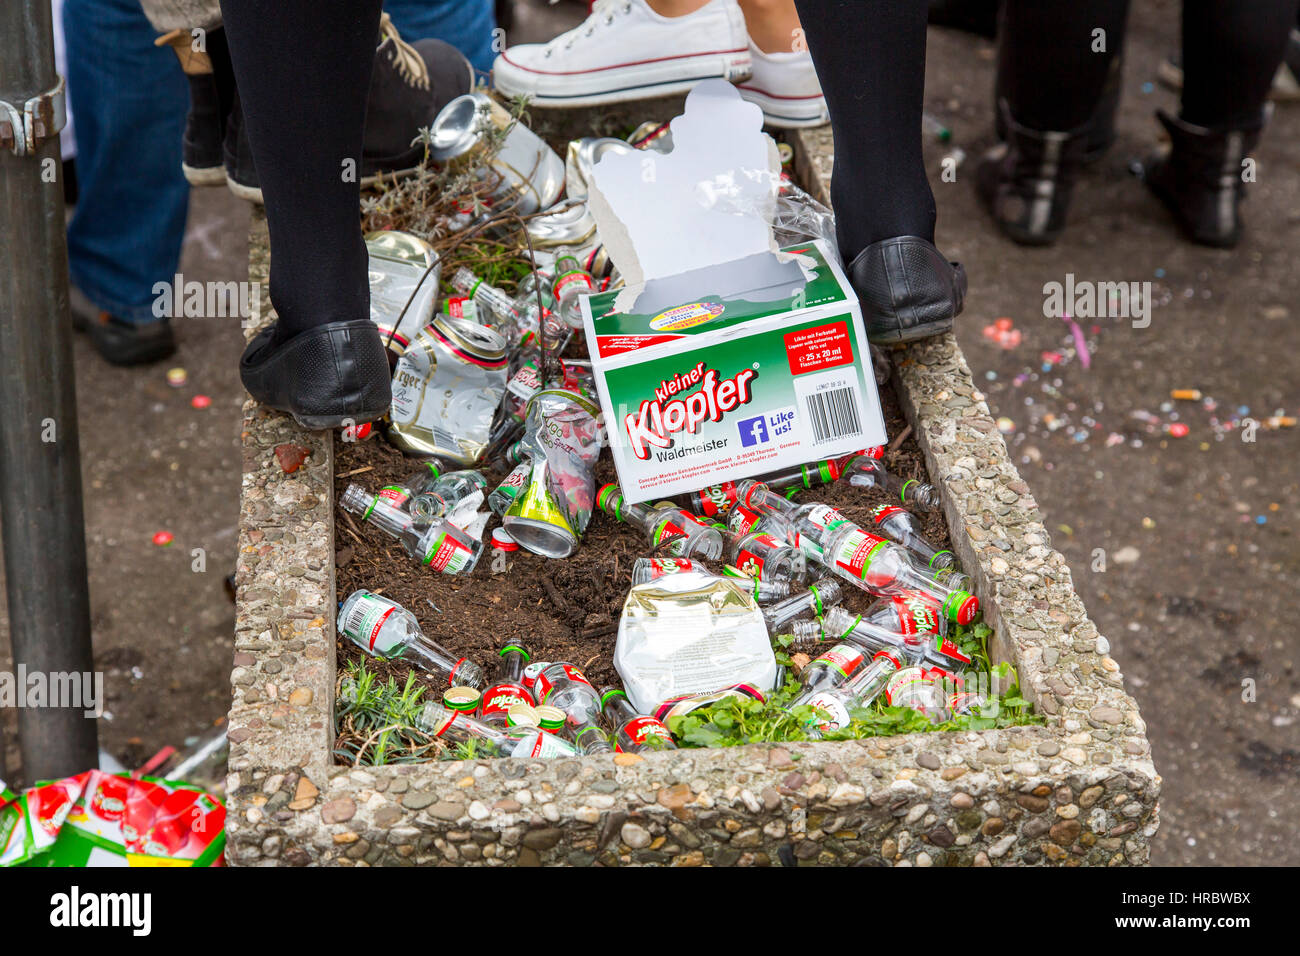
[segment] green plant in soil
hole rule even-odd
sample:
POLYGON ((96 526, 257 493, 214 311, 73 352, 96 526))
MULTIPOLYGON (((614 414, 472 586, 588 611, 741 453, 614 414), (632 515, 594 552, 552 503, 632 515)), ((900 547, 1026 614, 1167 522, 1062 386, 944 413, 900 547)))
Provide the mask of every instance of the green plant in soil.
MULTIPOLYGON (((747 698, 728 698, 670 721, 669 727, 680 747, 726 747, 760 742, 831 741, 924 732, 978 730, 1045 723, 1043 718, 1032 713, 1032 705, 1022 697, 1014 669, 1005 662, 991 668, 986 644, 993 630, 981 622, 971 627, 957 627, 953 642, 973 661, 970 670, 990 676, 990 686, 1007 688, 1001 693, 990 694, 987 704, 974 713, 935 724, 925 715, 911 708, 887 706, 878 699, 866 708, 850 708, 850 725, 814 738, 805 729, 819 716, 829 716, 808 705, 788 708, 801 691, 800 681, 793 677, 763 702, 747 698)), ((776 647, 777 662, 790 666, 791 661, 785 647, 776 647)))
POLYGON ((417 685, 414 673, 409 673, 404 684, 399 685, 394 676, 384 680, 367 666, 365 661, 351 661, 340 679, 336 691, 336 756, 352 764, 380 765, 428 760, 434 750, 441 752, 448 748, 413 726, 416 716, 423 705, 424 688, 417 685))

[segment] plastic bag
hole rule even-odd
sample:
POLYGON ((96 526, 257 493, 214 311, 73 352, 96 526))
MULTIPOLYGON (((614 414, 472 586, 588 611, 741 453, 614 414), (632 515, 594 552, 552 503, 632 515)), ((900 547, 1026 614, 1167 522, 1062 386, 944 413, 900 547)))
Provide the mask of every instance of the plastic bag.
POLYGON ((525 435, 520 444, 521 454, 531 465, 527 483, 506 511, 502 522, 508 533, 525 549, 547 557, 565 558, 574 552, 591 516, 595 494, 593 471, 601 449, 601 431, 598 406, 578 393, 555 389, 539 390, 528 403, 525 419, 525 435))
POLYGON ((777 666, 762 612, 746 590, 730 580, 706 572, 693 570, 666 575, 629 590, 620 621, 613 660, 629 698, 639 713, 653 713, 666 700, 745 684, 766 693, 776 682, 777 666))

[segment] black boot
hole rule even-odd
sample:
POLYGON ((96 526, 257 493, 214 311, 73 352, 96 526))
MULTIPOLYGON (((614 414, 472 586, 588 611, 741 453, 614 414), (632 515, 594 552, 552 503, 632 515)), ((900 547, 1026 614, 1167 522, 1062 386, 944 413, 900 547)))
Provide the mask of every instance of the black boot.
POLYGON ((880 344, 903 343, 950 331, 955 316, 961 312, 967 287, 966 273, 959 263, 949 262, 930 241, 917 236, 902 236, 879 241, 867 247, 851 263, 847 272, 861 304, 868 340, 880 344))
POLYGON ((189 84, 190 100, 182 146, 182 170, 188 182, 195 186, 223 185, 226 181, 222 161, 222 142, 228 104, 223 104, 223 98, 213 66, 212 55, 229 55, 224 46, 224 35, 219 28, 205 35, 205 49, 196 50, 194 37, 189 30, 176 29, 155 39, 155 46, 169 46, 176 54, 189 84), (208 52, 207 43, 220 43, 222 50, 208 52))
POLYGON ((1244 197, 1243 161, 1259 142, 1264 118, 1246 128, 1213 130, 1190 125, 1159 110, 1156 115, 1170 136, 1171 148, 1166 154, 1150 158, 1142 169, 1142 180, 1170 211, 1185 235, 1195 243, 1220 248, 1236 247, 1242 231, 1238 205, 1244 197))
POLYGON ((1088 125, 1069 132, 1036 131, 1020 125, 1012 117, 1005 100, 998 103, 1007 140, 987 152, 978 166, 976 183, 978 194, 1003 232, 1016 242, 1025 245, 1046 245, 1055 241, 1063 230, 1074 183, 1088 148, 1088 125))
POLYGON ((390 367, 377 325, 366 318, 328 323, 302 332, 282 343, 275 344, 275 325, 266 328, 250 341, 240 360, 240 378, 251 396, 263 405, 289 412, 303 427, 315 430, 374 421, 385 415, 391 403, 390 367))
MULTIPOLYGON (((381 15, 381 31, 368 98, 363 150, 358 171, 359 184, 364 188, 376 184, 381 176, 401 176, 413 173, 423 157, 424 146, 415 140, 420 129, 429 127, 446 103, 473 90, 474 71, 468 60, 453 46, 433 37, 409 44, 402 40, 386 14, 381 15)), ((237 101, 228 123, 224 147, 227 182, 233 194, 260 205, 263 200, 237 101)))
MULTIPOLYGON (((1102 158, 1117 138, 1116 119, 1122 88, 1123 53, 1113 57, 1100 98, 1092 115, 1085 126, 1087 141, 1083 157, 1084 164, 1091 164, 1102 158)), ((1007 140, 1006 119, 1008 114, 999 107, 995 114, 995 132, 1000 142, 1007 140)), ((995 103, 1001 104, 1004 100, 1004 79, 999 71, 995 91, 995 103)))

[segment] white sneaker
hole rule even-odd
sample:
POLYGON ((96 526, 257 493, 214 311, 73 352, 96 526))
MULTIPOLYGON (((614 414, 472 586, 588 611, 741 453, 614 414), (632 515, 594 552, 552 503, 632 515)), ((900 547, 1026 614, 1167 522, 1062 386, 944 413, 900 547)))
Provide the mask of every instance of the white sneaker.
POLYGON ((734 81, 747 77, 751 70, 751 56, 743 15, 735 0, 713 0, 694 13, 669 19, 653 11, 644 0, 599 0, 586 22, 545 44, 526 44, 509 47, 494 61, 493 76, 497 90, 512 96, 528 96, 538 105, 553 107, 577 107, 604 104, 686 92, 703 79, 718 78, 734 81))
POLYGON ((826 124, 830 118, 809 51, 765 53, 750 43, 749 47, 752 63, 752 78, 737 84, 743 98, 761 107, 767 125, 780 128, 816 127, 826 124))

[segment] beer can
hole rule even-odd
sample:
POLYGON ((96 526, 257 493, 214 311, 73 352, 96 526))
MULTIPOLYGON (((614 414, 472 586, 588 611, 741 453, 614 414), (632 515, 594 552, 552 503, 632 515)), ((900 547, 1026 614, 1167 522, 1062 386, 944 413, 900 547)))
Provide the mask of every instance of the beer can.
POLYGON ((409 453, 439 457, 469 467, 478 460, 489 441, 492 423, 506 386, 507 364, 505 340, 496 332, 469 320, 440 315, 421 331, 399 359, 392 383, 391 425, 387 436, 394 445, 409 453))
POLYGON ((416 335, 432 318, 440 281, 441 263, 438 254, 429 243, 415 235, 397 230, 384 230, 368 233, 365 238, 368 255, 368 274, 370 293, 370 318, 380 329, 386 344, 399 357, 416 335))
POLYGON ((491 185, 490 203, 494 212, 507 209, 526 215, 548 208, 557 201, 564 187, 564 162, 542 139, 485 93, 475 92, 455 98, 441 110, 431 126, 430 157, 437 163, 477 170, 491 185), (488 143, 488 130, 505 132, 499 150, 492 156, 488 143))

